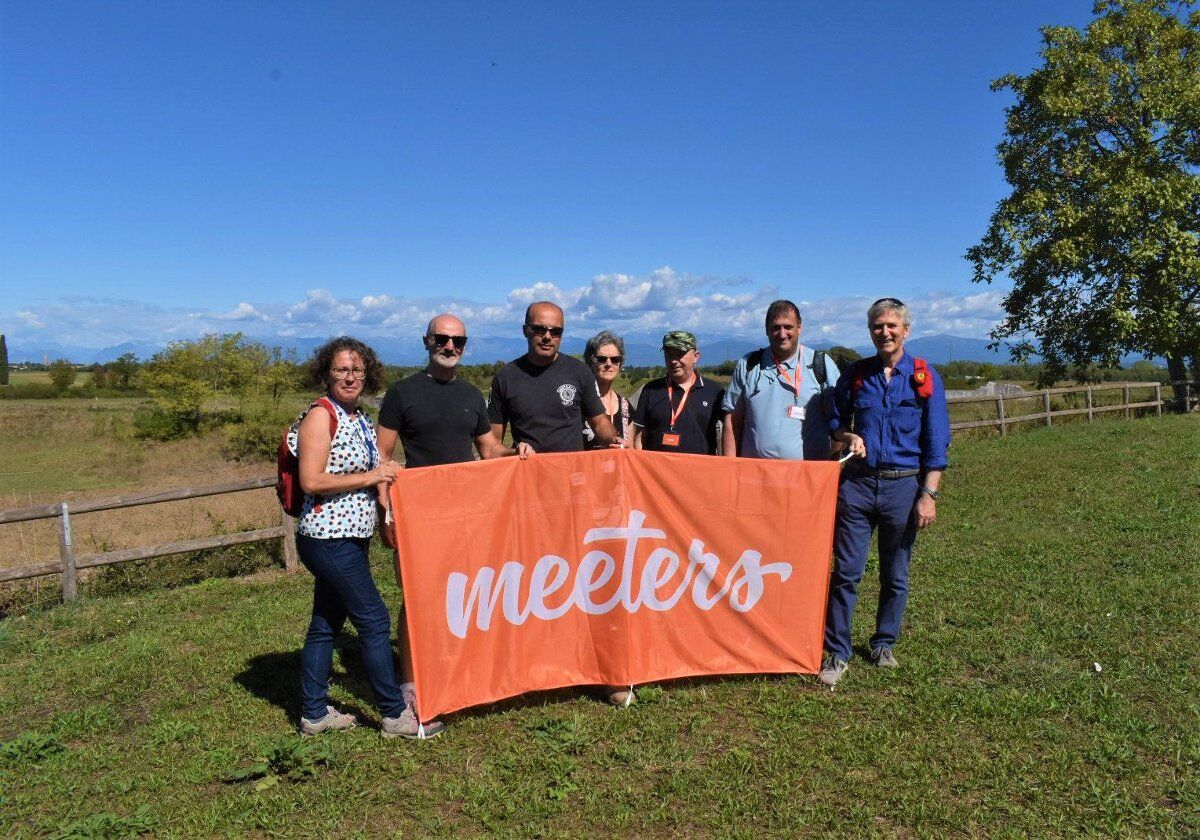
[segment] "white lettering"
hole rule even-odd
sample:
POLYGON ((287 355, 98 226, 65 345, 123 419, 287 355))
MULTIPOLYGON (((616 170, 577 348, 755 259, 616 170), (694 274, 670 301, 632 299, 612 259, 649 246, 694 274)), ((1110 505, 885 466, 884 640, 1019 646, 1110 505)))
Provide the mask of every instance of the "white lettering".
POLYGON ((584 553, 569 584, 571 572, 569 561, 558 555, 544 555, 532 567, 526 604, 520 605, 521 584, 526 567, 514 560, 503 563, 498 574, 491 566, 479 569, 472 582, 466 574, 455 572, 447 577, 446 616, 451 634, 464 639, 471 623, 483 633, 490 629, 497 605, 506 622, 519 627, 531 616, 547 621, 558 619, 574 608, 588 615, 604 615, 620 605, 633 614, 642 607, 659 612, 671 611, 688 592, 695 607, 708 611, 725 599, 735 612, 750 612, 765 594, 768 576, 777 576, 782 584, 791 577, 792 565, 783 561, 763 564, 761 552, 746 548, 723 580, 718 580, 722 561, 698 539, 691 540, 686 567, 681 565, 679 553, 661 545, 651 549, 635 585, 635 565, 640 541, 667 540, 664 530, 645 527, 646 514, 632 509, 626 527, 590 529, 584 536, 583 545, 601 542, 624 542, 624 550, 611 553, 596 549, 584 553), (594 597, 617 577, 617 555, 621 556, 619 578, 612 596, 598 603, 594 597), (556 606, 547 606, 546 599, 561 591, 565 600, 556 606))

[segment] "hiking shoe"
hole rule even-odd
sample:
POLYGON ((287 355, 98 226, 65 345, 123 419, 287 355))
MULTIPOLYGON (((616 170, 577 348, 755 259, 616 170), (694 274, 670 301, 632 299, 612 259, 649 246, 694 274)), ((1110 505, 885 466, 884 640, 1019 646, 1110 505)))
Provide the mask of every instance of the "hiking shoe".
POLYGON ((334 707, 330 705, 322 718, 314 720, 301 717, 301 736, 309 736, 326 732, 344 730, 355 728, 357 724, 356 716, 341 712, 334 707))
POLYGON ((898 667, 898 662, 895 658, 891 647, 885 646, 881 646, 872 650, 870 656, 870 661, 878 667, 887 668, 894 668, 898 667))
POLYGON ((445 730, 445 724, 435 720, 422 725, 418 719, 413 705, 409 705, 398 717, 383 717, 381 723, 381 735, 385 738, 391 738, 400 737, 408 739, 423 740, 435 737, 445 730))
POLYGON ((628 707, 632 705, 636 702, 636 695, 631 686, 630 687, 616 686, 610 686, 606 688, 607 698, 612 705, 619 707, 628 707))
POLYGON ((820 671, 817 676, 820 683, 833 689, 849 669, 849 662, 836 657, 830 653, 826 653, 820 671))

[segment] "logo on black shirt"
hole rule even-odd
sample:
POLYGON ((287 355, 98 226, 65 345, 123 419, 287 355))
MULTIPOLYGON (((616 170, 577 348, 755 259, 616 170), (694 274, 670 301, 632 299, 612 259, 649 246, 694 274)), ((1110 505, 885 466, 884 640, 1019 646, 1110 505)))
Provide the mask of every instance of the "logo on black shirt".
POLYGON ((568 406, 573 403, 577 393, 576 386, 570 383, 561 385, 557 388, 557 392, 564 406, 568 406))

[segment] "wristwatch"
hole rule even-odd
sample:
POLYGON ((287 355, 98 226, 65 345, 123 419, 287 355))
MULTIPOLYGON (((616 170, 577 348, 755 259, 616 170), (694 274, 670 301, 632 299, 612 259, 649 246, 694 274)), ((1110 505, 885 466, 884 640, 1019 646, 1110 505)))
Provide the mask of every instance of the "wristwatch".
POLYGON ((928 495, 936 502, 939 498, 939 492, 935 490, 929 488, 925 486, 921 486, 919 490, 920 493, 924 493, 928 495))

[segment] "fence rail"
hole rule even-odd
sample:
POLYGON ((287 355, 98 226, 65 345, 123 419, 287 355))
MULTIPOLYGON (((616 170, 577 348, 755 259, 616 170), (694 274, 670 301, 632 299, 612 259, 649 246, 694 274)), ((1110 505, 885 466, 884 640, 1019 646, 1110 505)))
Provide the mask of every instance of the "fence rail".
MULTIPOLYGON (((0 582, 8 582, 55 574, 62 574, 62 595, 65 602, 78 598, 78 571, 125 562, 279 538, 283 538, 285 570, 292 572, 299 568, 299 560, 295 542, 295 520, 281 511, 280 525, 255 530, 77 556, 72 539, 72 516, 88 513, 262 489, 275 485, 275 475, 269 475, 240 481, 13 509, 0 511, 0 524, 56 518, 60 555, 59 561, 0 570, 0 582)), ((1132 418, 1135 410, 1152 408, 1160 415, 1165 403, 1162 392, 1163 382, 1103 384, 1038 390, 1021 394, 954 398, 946 400, 950 406, 978 403, 994 403, 997 417, 951 422, 951 430, 997 427, 1003 436, 1016 424, 1040 421, 1051 427, 1055 418, 1085 415, 1090 423, 1096 415, 1122 410, 1126 419, 1132 418), (1085 394, 1085 407, 1052 409, 1051 397, 1071 394, 1085 394), (1041 400, 1042 411, 1012 416, 1008 414, 1006 404, 1028 400, 1041 400), (1121 402, 1096 406, 1095 392, 1121 390, 1121 402), (1133 401, 1130 395, 1132 390, 1154 388, 1154 400, 1133 401)), ((1171 382, 1167 386, 1182 386, 1184 394, 1180 410, 1187 412, 1200 403, 1200 385, 1188 382, 1171 382)))
POLYGON ((174 555, 195 551, 282 538, 284 550, 284 568, 291 573, 300 566, 295 541, 295 520, 281 511, 279 525, 248 531, 175 541, 152 546, 137 547, 80 556, 76 555, 72 533, 72 517, 87 513, 256 490, 274 486, 276 479, 274 474, 240 481, 71 502, 66 502, 0 511, 0 524, 49 519, 56 519, 60 557, 59 561, 0 570, 0 583, 54 574, 62 574, 62 597, 65 602, 78 598, 78 572, 82 569, 95 568, 129 561, 174 555))

